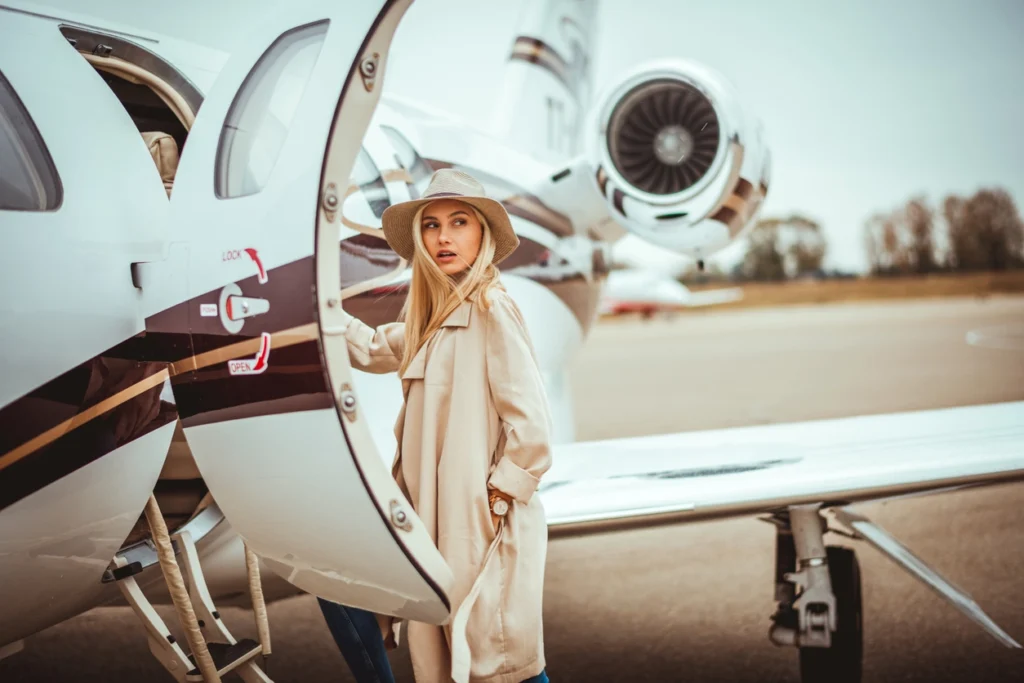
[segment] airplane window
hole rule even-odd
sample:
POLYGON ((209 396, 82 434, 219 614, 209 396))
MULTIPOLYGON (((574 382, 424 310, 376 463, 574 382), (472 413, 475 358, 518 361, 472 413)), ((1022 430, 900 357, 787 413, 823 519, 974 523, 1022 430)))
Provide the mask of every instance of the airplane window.
POLYGON ((37 211, 49 211, 59 207, 62 199, 62 189, 56 169, 40 135, 20 100, 4 76, 0 73, 0 157, 3 161, 0 165, 0 210, 37 211))
POLYGON ((294 29, 280 36, 259 59, 231 105, 219 141, 215 179, 216 195, 221 198, 240 197, 257 193, 263 189, 278 158, 290 126, 321 48, 328 25, 327 20, 294 29))

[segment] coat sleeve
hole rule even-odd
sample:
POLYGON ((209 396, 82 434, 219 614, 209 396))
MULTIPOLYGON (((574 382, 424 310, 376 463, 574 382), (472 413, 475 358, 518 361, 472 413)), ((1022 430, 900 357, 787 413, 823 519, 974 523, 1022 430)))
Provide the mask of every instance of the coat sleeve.
POLYGON ((400 365, 404 348, 404 323, 391 323, 380 326, 374 329, 351 315, 344 313, 347 320, 345 334, 351 363, 353 367, 367 372, 380 374, 397 371, 400 365))
POLYGON ((550 412, 544 387, 529 336, 518 308, 506 293, 500 291, 493 298, 488 314, 486 360, 489 388, 506 437, 504 452, 490 476, 487 484, 523 503, 528 503, 551 464, 550 433, 550 412))

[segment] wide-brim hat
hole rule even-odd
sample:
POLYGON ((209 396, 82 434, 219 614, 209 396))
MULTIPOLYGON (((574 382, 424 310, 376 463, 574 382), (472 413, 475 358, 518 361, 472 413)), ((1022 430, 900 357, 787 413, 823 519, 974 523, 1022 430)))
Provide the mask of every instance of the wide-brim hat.
POLYGON ((411 261, 415 250, 413 231, 420 226, 413 226, 413 220, 419 208, 433 201, 443 199, 455 199, 471 205, 481 213, 489 224, 495 248, 493 263, 498 264, 512 253, 520 242, 512 226, 508 213, 501 203, 486 196, 483 185, 467 173, 453 169, 440 169, 434 173, 428 186, 420 198, 395 204, 385 210, 381 218, 384 235, 390 247, 405 260, 411 261))

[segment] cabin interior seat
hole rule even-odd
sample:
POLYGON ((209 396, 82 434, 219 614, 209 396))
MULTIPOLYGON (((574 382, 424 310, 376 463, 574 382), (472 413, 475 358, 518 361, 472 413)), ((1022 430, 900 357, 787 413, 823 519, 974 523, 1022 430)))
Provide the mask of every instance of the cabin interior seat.
POLYGON ((170 196, 179 161, 179 151, 177 143, 171 135, 164 132, 155 131, 153 132, 142 132, 141 134, 154 160, 168 196, 170 196))

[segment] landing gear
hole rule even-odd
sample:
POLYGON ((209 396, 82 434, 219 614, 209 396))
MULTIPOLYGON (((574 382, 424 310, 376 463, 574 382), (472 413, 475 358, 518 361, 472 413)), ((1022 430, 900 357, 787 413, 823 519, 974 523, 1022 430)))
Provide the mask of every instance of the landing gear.
POLYGON ((860 683, 862 672, 862 606, 860 570, 854 551, 846 548, 824 546, 823 535, 827 527, 817 506, 792 506, 787 513, 779 514, 772 520, 777 526, 775 596, 778 606, 769 635, 774 644, 799 647, 802 683, 860 683))
POLYGON ((815 683, 828 681, 834 683, 857 683, 861 681, 863 656, 861 579, 858 560, 854 551, 846 548, 832 546, 827 548, 827 560, 833 591, 836 599, 837 629, 832 635, 831 648, 800 647, 800 667, 802 683, 815 683))

